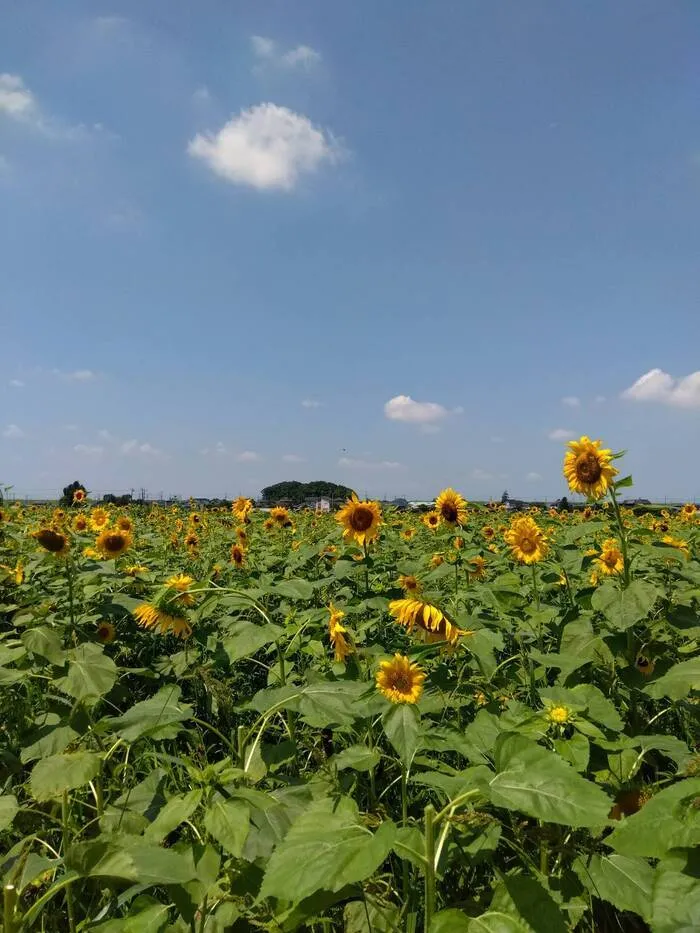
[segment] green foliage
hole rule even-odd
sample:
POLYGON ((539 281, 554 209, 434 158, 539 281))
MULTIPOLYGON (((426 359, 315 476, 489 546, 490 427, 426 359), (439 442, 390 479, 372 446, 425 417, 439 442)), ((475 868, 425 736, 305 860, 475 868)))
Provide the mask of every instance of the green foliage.
POLYGON ((273 505, 280 502, 287 502, 293 505, 302 505, 309 499, 326 498, 337 502, 348 498, 353 494, 353 490, 343 485, 325 481, 313 481, 305 483, 294 481, 284 481, 262 488, 261 493, 261 498, 264 503, 273 505))

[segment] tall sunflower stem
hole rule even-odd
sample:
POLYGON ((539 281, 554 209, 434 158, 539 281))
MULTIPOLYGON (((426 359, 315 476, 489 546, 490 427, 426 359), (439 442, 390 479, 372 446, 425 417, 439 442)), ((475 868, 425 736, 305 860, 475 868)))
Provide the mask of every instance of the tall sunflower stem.
POLYGON ((3 890, 3 927, 4 933, 14 933, 15 929, 15 910, 18 896, 16 887, 12 884, 6 884, 3 890))
MULTIPOLYGON (((69 844, 69 828, 68 824, 69 814, 69 808, 68 791, 64 789, 62 797, 61 815, 62 829, 62 855, 65 858, 69 844)), ((66 887, 66 897, 68 917, 68 924, 70 933, 76 933, 76 927, 75 906, 72 887, 66 887)))
POLYGON ((431 803, 424 809, 425 835, 425 866, 424 929, 425 933, 430 933, 435 907, 435 809, 431 803))
POLYGON ((534 562, 531 566, 533 587, 535 599, 535 603, 537 612, 541 611, 540 610, 540 599, 539 588, 537 578, 536 566, 534 562))
MULTIPOLYGON (((402 828, 408 825, 408 800, 407 789, 408 769, 402 763, 401 778, 401 794, 402 828)), ((402 858, 402 886, 404 902, 408 901, 410 894, 409 867, 406 860, 402 858)))
POLYGON ((627 544, 627 537, 622 518, 614 487, 615 486, 611 485, 609 491, 619 532, 621 547, 623 558, 623 585, 625 588, 629 585, 630 579, 630 572, 628 551, 627 544))

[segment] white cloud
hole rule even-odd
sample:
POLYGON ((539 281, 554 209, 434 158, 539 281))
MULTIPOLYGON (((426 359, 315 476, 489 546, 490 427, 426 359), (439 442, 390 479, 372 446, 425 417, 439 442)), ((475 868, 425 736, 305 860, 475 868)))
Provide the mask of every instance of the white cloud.
POLYGON ((284 454, 281 458, 283 462, 290 463, 300 463, 304 462, 304 458, 296 454, 291 453, 289 454, 284 454))
POLYGON ((309 409, 314 409, 322 407, 323 403, 319 401, 311 399, 304 399, 301 403, 302 407, 309 409))
POLYGON ((245 450, 237 455, 235 459, 239 462, 258 462, 261 458, 257 452, 249 450, 245 450))
POLYGON ((581 401, 579 397, 573 396, 566 396, 561 399, 561 404, 571 407, 580 407, 581 401))
POLYGON ((24 382, 18 379, 11 379, 8 384, 12 387, 16 387, 17 388, 26 386, 24 382))
POLYGON ((597 404, 601 404, 605 402, 606 401, 606 397, 602 395, 597 395, 593 401, 597 404))
POLYGON ((344 457, 341 457, 338 461, 338 465, 342 467, 357 469, 366 469, 393 470, 402 468, 402 464, 398 462, 385 460, 379 461, 374 461, 344 457))
POLYGON ((212 454, 217 455, 224 455, 228 452, 226 447, 222 441, 218 441, 213 448, 207 447, 200 450, 200 455, 207 456, 212 454))
POLYGON ((19 439, 25 437, 25 432, 21 429, 15 424, 9 424, 2 433, 2 436, 9 439, 19 439))
POLYGON ((106 429, 100 429, 98 432, 98 437, 103 440, 109 443, 116 443, 116 438, 106 429))
POLYGON ((165 457, 164 452, 147 442, 141 444, 137 439, 132 439, 123 443, 120 448, 120 452, 124 455, 131 456, 141 456, 153 458, 161 458, 165 457))
POLYGON ((435 402, 417 402, 407 395, 398 395, 384 404, 384 414, 388 419, 417 424, 438 422, 445 418, 449 413, 445 407, 435 402))
POLYGON ((538 473, 533 471, 528 473, 525 478, 527 482, 537 482, 543 479, 542 475, 538 473))
POLYGON ((484 481, 491 480, 495 477, 493 474, 480 468, 476 468, 471 471, 470 478, 477 481, 484 481))
POLYGON ((299 45, 285 51, 280 48, 277 42, 269 38, 258 36, 251 36, 251 43, 254 54, 260 63, 283 68, 301 68, 305 70, 309 70, 321 61, 321 55, 318 51, 307 45, 299 45))
POLYGON ((575 437, 575 432, 565 428, 558 428, 549 432, 548 435, 549 439, 555 441, 569 440, 575 437))
POLYGON ((696 371, 684 377, 677 379, 658 368, 654 368, 640 377, 633 385, 623 391, 622 397, 629 400, 644 402, 656 402, 682 408, 700 408, 700 371, 696 371))
POLYGON ((53 369, 52 373, 57 376, 69 381, 83 382, 90 381, 96 378, 96 374, 94 371, 87 369, 83 369, 67 372, 57 369, 53 369))
POLYGON ((36 100, 33 94, 25 85, 22 78, 17 75, 4 73, 0 75, 0 112, 5 114, 14 119, 23 120, 30 120, 35 117, 37 110, 36 100))
POLYGON ((79 454, 89 456, 99 456, 104 453, 104 447, 100 445, 92 445, 78 444, 73 447, 74 451, 79 454))
POLYGON ((230 120, 216 133, 198 134, 188 143, 188 154, 204 161, 214 173, 233 183, 247 185, 260 190, 278 189, 291 192, 302 175, 314 173, 325 162, 333 162, 340 151, 334 138, 323 129, 316 126, 305 116, 273 103, 262 103, 241 112, 230 120))

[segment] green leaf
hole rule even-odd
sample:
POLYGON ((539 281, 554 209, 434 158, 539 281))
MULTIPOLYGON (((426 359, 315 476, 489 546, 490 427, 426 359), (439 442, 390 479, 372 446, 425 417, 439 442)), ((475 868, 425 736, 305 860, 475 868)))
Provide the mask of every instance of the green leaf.
POLYGON ((369 748, 363 745, 355 745, 347 748, 333 757, 331 761, 339 771, 348 768, 358 771, 369 771, 378 765, 381 759, 380 753, 374 748, 369 748))
POLYGON ((525 875, 509 875, 502 878, 495 890, 490 907, 491 911, 501 912, 512 916, 535 933, 544 929, 549 933, 567 933, 568 926, 564 916, 549 891, 535 878, 525 875))
POLYGON ((415 826, 404 826, 397 829, 393 845, 393 851, 401 858, 406 860, 423 872, 425 868, 425 840, 422 832, 415 826))
POLYGON ((575 871, 584 886, 593 896, 610 903, 618 909, 633 911, 647 921, 651 914, 651 896, 654 871, 645 859, 620 855, 605 856, 593 855, 587 860, 580 856, 573 865, 575 871))
POLYGON ((29 653, 42 657, 57 666, 63 666, 66 654, 63 648, 61 640, 55 631, 43 626, 29 629, 22 634, 21 640, 29 653))
POLYGON ((155 819, 145 830, 143 837, 153 842, 160 842, 183 822, 189 819, 198 807, 202 797, 202 790, 196 789, 186 794, 171 798, 160 811, 155 819))
POLYGON ((146 734, 154 739, 174 738, 180 730, 179 724, 191 717, 192 707, 180 703, 180 688, 174 684, 164 687, 152 697, 136 704, 120 716, 112 720, 112 724, 121 738, 128 742, 133 742, 146 734))
POLYGON ((382 717, 382 723, 385 734, 391 745, 399 755, 405 766, 410 765, 418 746, 418 740, 421 728, 420 715, 415 704, 392 704, 382 717))
POLYGON ((696 933, 700 927, 700 882, 697 878, 677 871, 663 870, 663 864, 656 871, 652 887, 652 907, 651 928, 654 933, 696 933))
POLYGON ((471 920, 468 929, 470 933, 532 933, 531 928, 523 922, 507 914, 494 911, 489 911, 480 916, 471 920))
POLYGON ((572 688, 572 693, 587 709, 586 718, 591 720, 613 731, 618 732, 622 730, 624 724, 619 714, 610 700, 606 698, 600 689, 591 684, 580 684, 572 688))
POLYGON ((250 820, 249 808, 245 803, 239 800, 218 798, 207 809, 204 816, 204 828, 222 845, 225 850, 236 858, 240 858, 249 832, 250 820))
POLYGON ((29 787, 32 796, 39 801, 46 801, 62 795, 64 791, 71 790, 86 784, 99 773, 101 764, 101 755, 85 751, 79 751, 74 753, 59 754, 42 759, 35 765, 30 776, 29 787))
POLYGON ((665 696, 673 700, 679 700, 685 698, 692 691, 700 691, 700 656, 676 664, 665 674, 646 687, 645 692, 653 698, 658 699, 665 696))
POLYGON ((662 858, 670 849, 692 847, 700 844, 700 811, 694 807, 693 802, 700 793, 700 777, 684 779, 653 796, 637 813, 625 818, 605 841, 620 854, 656 858, 662 858))
POLYGON ((344 923, 343 933, 395 933, 399 927, 399 913, 398 908, 392 905, 383 904, 366 894, 364 900, 350 902, 345 905, 343 917, 344 923))
POLYGON ((81 645, 67 654, 71 658, 67 676, 57 681, 57 686, 64 692, 78 700, 84 701, 97 699, 109 692, 117 679, 117 668, 113 660, 105 654, 102 646, 89 642, 81 645))
POLYGON ((570 738, 554 739, 554 745, 556 752, 578 772, 582 773, 586 771, 588 765, 590 752, 590 745, 588 739, 579 733, 575 732, 570 738))
POLYGON ((62 752, 72 742, 79 736, 79 732, 67 725, 61 725, 46 731, 42 730, 43 734, 36 741, 22 749, 20 756, 20 760, 25 763, 62 752))
POLYGON ((373 874, 390 852, 397 829, 391 821, 384 822, 374 834, 360 822, 355 804, 346 797, 337 802, 332 800, 319 801, 294 823, 284 839, 275 849, 268 863, 260 892, 260 897, 274 897, 297 903, 319 890, 337 891, 346 885, 361 881, 373 874))
POLYGON ((342 681, 322 680, 308 685, 302 689, 299 704, 299 712, 309 726, 323 728, 333 725, 339 726, 352 724, 361 713, 357 702, 366 689, 366 684, 353 681, 342 681))
POLYGON ((616 490, 633 486, 633 480, 631 475, 629 475, 624 477, 619 480, 614 481, 614 486, 616 490))
POLYGON ((654 605, 659 594, 658 588, 644 580, 634 580, 626 589, 622 589, 618 582, 607 581, 597 588, 590 599, 592 607, 602 613, 615 629, 622 631, 626 630, 641 620, 647 617, 654 605))
POLYGON ((313 587, 310 582, 302 578, 295 578, 287 580, 282 580, 274 584, 273 591, 277 595, 288 598, 299 600, 310 600, 313 596, 313 587))
POLYGON ((0 832, 9 828, 19 808, 15 795, 4 795, 0 797, 0 832))
POLYGON ((149 886, 182 884, 194 880, 195 874, 190 860, 184 855, 169 849, 163 849, 136 836, 104 837, 71 846, 66 855, 66 867, 85 877, 108 877, 149 886))
POLYGON ((546 750, 524 736, 508 733, 499 738, 496 749, 498 773, 490 783, 490 797, 495 805, 522 812, 530 816, 546 821, 574 827, 599 827, 605 825, 612 802, 601 789, 578 774, 556 754, 546 750))
POLYGON ((227 625, 225 629, 227 633, 223 640, 223 647, 231 663, 253 655, 263 647, 280 638, 284 631, 281 627, 271 624, 260 625, 246 620, 238 620, 227 625))
POLYGON ((467 915, 463 912, 454 908, 444 910, 440 911, 434 915, 429 933, 469 933, 470 929, 470 921, 467 915))

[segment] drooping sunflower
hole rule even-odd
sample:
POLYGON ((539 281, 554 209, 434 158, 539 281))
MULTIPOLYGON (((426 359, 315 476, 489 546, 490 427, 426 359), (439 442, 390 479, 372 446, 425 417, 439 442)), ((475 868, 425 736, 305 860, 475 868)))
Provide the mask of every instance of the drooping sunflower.
POLYGON ((445 641, 452 645, 456 645, 458 638, 471 633, 461 630, 452 623, 440 609, 424 601, 413 598, 406 598, 391 601, 389 605, 389 612, 392 617, 409 632, 417 630, 416 634, 424 641, 445 641))
POLYGON ((114 642, 116 635, 116 628, 111 622, 103 621, 96 626, 96 634, 99 641, 106 644, 114 642))
POLYGON ((600 552, 595 560, 598 570, 604 575, 618 575, 623 573, 624 569, 624 560, 623 555, 616 540, 611 538, 604 541, 601 547, 600 552))
POLYGON ((380 505, 377 501, 369 500, 361 500, 354 494, 339 511, 336 516, 337 522, 343 526, 343 535, 345 539, 353 539, 362 547, 374 540, 378 534, 380 526, 383 522, 380 505))
POLYGON ((133 532, 133 520, 128 516, 124 515, 118 517, 115 523, 117 528, 123 531, 129 532, 133 532))
POLYGON ((282 528, 288 528, 292 526, 291 518, 288 509, 285 507, 277 506, 270 509, 269 516, 273 523, 275 525, 282 528))
POLYGON ((511 550, 513 557, 518 561, 528 565, 533 564, 543 559, 549 550, 544 532, 530 516, 526 515, 514 519, 510 527, 504 534, 504 538, 511 550))
POLYGON ((471 569, 469 569, 468 574, 470 580, 483 580, 486 576, 486 561, 484 557, 480 555, 477 555, 469 560, 468 563, 471 569))
POLYGON ((466 521, 467 515, 467 502, 462 495, 457 492, 452 488, 448 487, 440 492, 435 502, 435 510, 443 521, 451 525, 462 524, 466 521))
POLYGON ((98 552, 106 559, 111 559, 119 557, 129 549, 133 542, 132 535, 126 531, 105 529, 97 538, 95 542, 95 546, 98 552))
POLYGON ((33 533, 32 536, 45 550, 59 557, 63 557, 68 553, 70 546, 68 535, 54 529, 45 527, 33 533))
POLYGON ((75 517, 73 524, 73 528, 75 532, 81 533, 87 531, 88 527, 88 521, 85 515, 80 514, 75 517))
POLYGON ((232 511, 236 518, 240 522, 245 522, 249 520, 248 517, 253 508, 253 504, 252 500, 244 496, 238 496, 232 504, 232 511))
POLYGON ((590 506, 586 506, 582 511, 582 518, 585 520, 589 520, 593 514, 593 510, 590 506))
POLYGON ((343 663, 352 652, 351 645, 346 637, 347 633, 347 629, 342 625, 342 620, 346 614, 343 611, 336 608, 331 601, 328 607, 329 615, 329 619, 328 626, 331 645, 334 650, 334 661, 343 663))
POLYGON ((239 568, 243 566, 245 562, 245 552, 243 547, 238 544, 232 544, 230 552, 230 560, 235 566, 239 568))
POLYGON ((431 510, 423 515, 421 520, 425 526, 431 530, 435 530, 439 527, 440 521, 440 516, 438 512, 434 510, 431 510))
POLYGON ((184 542, 186 547, 190 550, 196 550, 199 545, 199 538, 195 531, 190 531, 185 537, 184 542))
POLYGON ((191 635, 192 629, 184 615, 174 614, 172 603, 168 612, 151 603, 142 603, 134 609, 133 613, 138 625, 144 628, 156 630, 160 635, 165 635, 170 632, 177 637, 187 638, 191 635))
POLYGON ((403 589, 405 593, 416 595, 421 592, 421 584, 414 574, 403 574, 399 576, 399 586, 403 589))
POLYGON ((181 603, 186 606, 192 606, 195 602, 195 597, 190 591, 195 579, 187 574, 180 573, 170 577, 165 581, 165 585, 176 592, 175 598, 181 603))
POLYGON ((245 528, 241 527, 236 529, 236 536, 240 545, 245 546, 247 542, 248 538, 245 528))
POLYGON ((136 564, 130 566, 126 568, 124 572, 128 575, 133 577, 137 577, 144 573, 147 573, 149 569, 148 567, 143 565, 136 564))
POLYGON ((612 464, 613 455, 611 449, 603 449, 600 440, 593 441, 584 435, 577 441, 570 441, 564 459, 563 472, 571 491, 583 494, 592 499, 598 499, 603 497, 619 472, 612 464))
POLYGON ((391 702, 395 704, 406 703, 415 704, 421 696, 426 675, 423 670, 406 656, 396 653, 392 659, 381 662, 376 678, 377 689, 391 702))
POLYGON ((105 508, 97 507, 90 512, 90 526, 92 531, 99 531, 105 528, 109 522, 109 514, 105 508))

